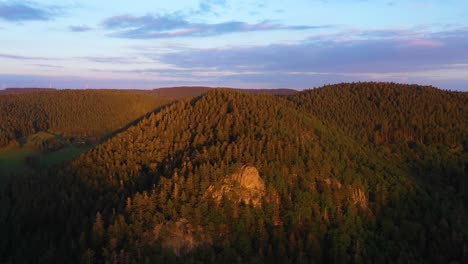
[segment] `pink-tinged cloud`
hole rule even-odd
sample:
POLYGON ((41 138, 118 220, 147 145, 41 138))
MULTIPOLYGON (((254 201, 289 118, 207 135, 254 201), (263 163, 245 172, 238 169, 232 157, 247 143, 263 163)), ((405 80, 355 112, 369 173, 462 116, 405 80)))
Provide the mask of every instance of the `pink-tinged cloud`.
POLYGON ((437 40, 423 39, 412 39, 404 43, 408 46, 426 48, 436 48, 440 47, 445 46, 445 43, 441 41, 437 40))
POLYGON ((279 30, 308 30, 332 27, 329 25, 310 26, 308 25, 286 25, 265 21, 253 24, 240 21, 230 21, 218 23, 196 23, 188 21, 185 17, 174 15, 164 15, 153 16, 149 15, 137 17, 127 15, 110 17, 102 22, 104 28, 112 31, 109 35, 114 37, 139 39, 158 38, 189 37, 202 37, 244 32, 266 31, 279 30))
POLYGON ((193 35, 198 33, 201 31, 198 29, 187 29, 185 30, 180 30, 176 31, 164 32, 161 33, 159 32, 148 34, 147 38, 164 38, 177 37, 181 37, 193 35))

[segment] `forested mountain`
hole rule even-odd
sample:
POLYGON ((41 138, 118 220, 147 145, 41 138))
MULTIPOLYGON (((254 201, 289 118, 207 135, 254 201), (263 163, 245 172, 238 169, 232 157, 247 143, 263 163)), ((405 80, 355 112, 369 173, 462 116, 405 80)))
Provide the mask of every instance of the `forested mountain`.
POLYGON ((298 93, 289 98, 327 124, 338 128, 362 142, 376 145, 380 145, 404 142, 411 142, 417 144, 430 144, 439 143, 447 145, 459 144, 468 141, 468 92, 451 92, 425 86, 369 82, 367 83, 346 83, 327 86, 298 93))
POLYGON ((62 134, 97 136, 101 136, 119 129, 145 114, 168 102, 168 99, 162 99, 154 95, 146 95, 124 91, 110 90, 59 90, 45 91, 42 90, 17 94, 0 95, 0 146, 8 145, 13 140, 17 140, 40 131, 48 130, 55 133, 62 134))
POLYGON ((301 92, 288 98, 300 106, 303 111, 309 112, 328 125, 342 131, 362 144, 369 146, 374 153, 407 170, 432 189, 444 189, 448 192, 455 192, 465 201, 465 205, 468 206, 468 103, 468 93, 444 91, 432 87, 413 85, 367 82, 369 83, 353 83, 333 85, 301 92))
MULTIPOLYGON (((315 106, 311 90, 290 99, 267 95, 254 95, 228 90, 213 90, 204 95, 164 107, 73 161, 51 170, 14 177, 1 193, 2 211, 0 219, 3 240, 0 246, 1 261, 15 262, 53 262, 118 263, 189 262, 294 262, 311 263, 332 262, 336 263, 427 262, 446 263, 452 261, 467 262, 468 231, 465 224, 468 220, 466 206, 458 193, 445 188, 433 188, 425 182, 421 182, 410 168, 399 165, 400 159, 385 155, 377 146, 365 144, 351 132, 324 118, 315 107, 305 111, 305 106, 315 106)), ((435 171, 437 177, 449 176, 452 171, 435 171)), ((448 118, 456 120, 459 116, 446 112, 448 118)), ((457 142, 465 139, 456 133, 457 142)), ((386 95, 379 98, 384 105, 386 95)), ((461 171, 461 176, 466 177, 466 171, 461 171)), ((466 163, 466 155, 460 159, 466 163)))
MULTIPOLYGON (((172 87, 149 90, 60 90, 41 88, 10 88, 0 91, 0 148, 9 144, 17 145, 19 140, 40 131, 49 130, 54 133, 61 134, 92 136, 102 136, 120 129, 136 119, 160 106, 168 103, 173 100, 178 100, 202 95, 213 89, 208 87, 172 87)), ((297 92, 289 89, 247 89, 242 91, 250 93, 261 94, 289 95, 297 92)))
POLYGON ((162 107, 74 160, 52 169, 13 176, 0 189, 0 262, 23 263, 181 263, 189 262, 292 263, 468 263, 467 167, 466 134, 466 94, 441 91, 433 88, 382 83, 357 83, 325 87, 286 97, 261 94, 257 95, 224 89, 216 90, 162 107))

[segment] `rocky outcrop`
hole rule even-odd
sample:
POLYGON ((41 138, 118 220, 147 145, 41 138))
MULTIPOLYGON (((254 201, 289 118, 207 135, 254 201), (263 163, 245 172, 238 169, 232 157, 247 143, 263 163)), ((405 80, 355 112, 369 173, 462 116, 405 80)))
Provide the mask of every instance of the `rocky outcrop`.
POLYGON ((236 182, 243 188, 251 190, 265 191, 265 184, 262 178, 260 177, 259 172, 255 167, 251 166, 243 166, 239 171, 239 172, 232 175, 232 179, 236 182))
POLYGON ((351 196, 351 200, 354 205, 359 207, 362 209, 367 209, 368 207, 368 200, 365 194, 361 189, 357 188, 353 190, 351 196))
POLYGON ((175 222, 171 221, 156 225, 153 231, 156 240, 160 241, 162 248, 172 251, 175 255, 180 256, 185 255, 189 253, 193 250, 201 246, 207 245, 211 245, 212 242, 210 237, 206 235, 201 226, 195 226, 186 219, 182 218, 175 222))
POLYGON ((224 178, 222 183, 217 185, 211 185, 207 191, 207 195, 210 196, 219 204, 223 197, 239 203, 243 202, 243 203, 257 207, 261 207, 262 199, 266 193, 265 182, 260 176, 258 170, 252 166, 243 166, 235 173, 229 176, 229 175, 224 178))
POLYGON ((352 205, 353 205, 367 211, 369 209, 368 206, 368 201, 367 197, 365 193, 361 188, 354 186, 343 186, 337 179, 329 178, 325 178, 321 180, 324 184, 335 190, 341 190, 344 188, 348 195, 347 194, 348 199, 352 205))

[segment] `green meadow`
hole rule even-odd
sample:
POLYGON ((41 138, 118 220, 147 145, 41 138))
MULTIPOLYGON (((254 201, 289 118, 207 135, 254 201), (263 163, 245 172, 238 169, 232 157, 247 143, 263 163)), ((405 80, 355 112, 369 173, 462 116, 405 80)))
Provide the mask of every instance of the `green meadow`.
POLYGON ((57 165, 63 162, 73 159, 91 148, 95 144, 89 145, 84 145, 68 144, 64 147, 58 150, 52 151, 40 151, 36 146, 42 142, 54 139, 60 141, 65 141, 64 136, 42 131, 30 136, 22 142, 22 146, 8 147, 0 148, 0 176, 4 176, 31 171, 39 169, 46 168, 57 165))

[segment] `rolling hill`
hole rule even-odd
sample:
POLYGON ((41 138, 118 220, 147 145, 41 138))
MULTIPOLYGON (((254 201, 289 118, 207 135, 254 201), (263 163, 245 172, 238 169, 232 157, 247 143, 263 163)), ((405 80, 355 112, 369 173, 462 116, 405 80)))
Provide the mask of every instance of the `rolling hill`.
POLYGON ((466 143, 468 138, 467 122, 468 118, 468 93, 445 91, 427 86, 409 85, 390 83, 381 83, 370 82, 366 83, 347 83, 322 87, 301 92, 288 97, 293 101, 327 124, 340 129, 363 143, 375 145, 393 144, 403 142, 412 142, 416 144, 443 144, 448 145, 466 143))
POLYGON ((28 90, 23 93, 9 94, 0 96, 0 146, 4 146, 40 131, 49 131, 57 134, 80 135, 99 137, 106 135, 124 127, 134 120, 170 101, 153 95, 144 95, 131 92, 114 90, 57 90, 47 91, 41 90, 37 91, 28 90))
POLYGON ((468 207, 468 180, 467 176, 468 146, 468 93, 445 91, 428 86, 406 85, 391 83, 370 83, 355 83, 327 86, 302 92, 288 98, 300 106, 302 110, 310 113, 328 125, 339 130, 372 149, 373 153, 399 166, 421 182, 433 189, 444 189, 448 192, 455 192, 463 199, 468 207))

